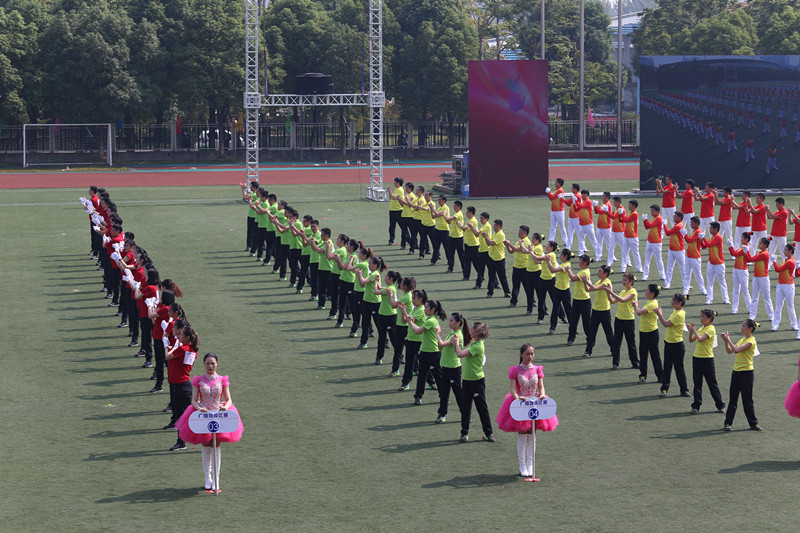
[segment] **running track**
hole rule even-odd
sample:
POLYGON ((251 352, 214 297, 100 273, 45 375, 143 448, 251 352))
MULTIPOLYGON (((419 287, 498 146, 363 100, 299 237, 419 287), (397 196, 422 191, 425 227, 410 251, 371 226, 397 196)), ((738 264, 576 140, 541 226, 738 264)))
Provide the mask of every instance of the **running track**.
MULTIPOLYGON (((61 187, 80 188, 95 184, 106 187, 120 187, 233 185, 245 181, 244 165, 220 165, 207 164, 194 166, 147 166, 129 167, 128 171, 103 172, 99 166, 96 172, 74 172, 61 169, 44 169, 39 172, 0 172, 0 189, 29 188, 54 188, 61 187)), ((369 166, 335 164, 282 163, 277 164, 262 164, 259 170, 259 182, 268 185, 295 184, 369 184, 369 166)), ((551 161, 549 167, 550 179, 561 177, 567 180, 639 180, 639 162, 635 159, 560 159, 551 161)), ((403 164, 392 163, 384 165, 384 181, 387 185, 396 176, 402 176, 406 181, 419 182, 438 182, 440 173, 450 168, 449 162, 427 162, 420 161, 403 164)))

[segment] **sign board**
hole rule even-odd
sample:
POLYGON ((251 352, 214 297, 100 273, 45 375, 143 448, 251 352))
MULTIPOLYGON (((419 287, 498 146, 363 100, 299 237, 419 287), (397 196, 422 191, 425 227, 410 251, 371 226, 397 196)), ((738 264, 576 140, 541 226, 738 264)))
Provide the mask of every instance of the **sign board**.
POLYGON ((555 416, 556 412, 556 403, 554 399, 548 397, 542 400, 537 398, 524 401, 520 400, 514 400, 509 407, 510 414, 513 419, 518 421, 537 420, 542 420, 549 419, 555 416))
POLYGON ((229 410, 223 411, 210 411, 204 412, 196 411, 191 414, 189 418, 189 426, 192 431, 197 434, 222 433, 229 433, 235 431, 239 425, 239 416, 235 411, 229 410))

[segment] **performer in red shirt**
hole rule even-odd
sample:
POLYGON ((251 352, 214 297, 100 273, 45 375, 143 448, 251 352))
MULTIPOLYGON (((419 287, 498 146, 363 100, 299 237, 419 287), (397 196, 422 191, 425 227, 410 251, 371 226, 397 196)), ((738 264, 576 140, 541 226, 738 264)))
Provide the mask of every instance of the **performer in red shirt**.
POLYGON ((756 205, 754 206, 748 202, 748 210, 752 216, 752 228, 753 238, 757 239, 757 241, 767 236, 766 211, 766 206, 764 205, 765 195, 762 193, 757 193, 756 198, 756 205))
POLYGON ((648 236, 645 251, 644 273, 642 280, 646 281, 649 275, 651 262, 655 258, 659 279, 664 280, 665 276, 662 254, 662 218, 660 215, 660 207, 655 204, 650 206, 651 216, 652 220, 648 220, 648 215, 643 215, 643 222, 644 226, 648 231, 648 236))
MULTIPOLYGON (((191 403, 192 393, 190 374, 197 356, 198 346, 197 334, 189 325, 176 332, 177 344, 166 355, 172 412, 172 420, 164 429, 170 429, 175 427, 175 423, 191 403)), ((179 435, 176 444, 171 447, 171 451, 186 449, 186 445, 179 435)))
POLYGON ((598 216, 597 220, 596 253, 596 257, 602 257, 604 245, 607 251, 607 258, 606 265, 612 265, 615 259, 614 250, 614 238, 612 230, 612 220, 611 213, 613 209, 611 202, 610 192, 604 192, 602 196, 602 201, 594 208, 595 212, 598 216))
POLYGON ((718 220, 720 224, 720 234, 723 238, 725 240, 733 238, 732 217, 732 188, 726 185, 723 189, 723 197, 719 198, 717 189, 714 190, 715 200, 715 204, 720 206, 719 216, 718 220))
POLYGON ((741 194, 742 199, 740 203, 735 202, 735 197, 731 194, 732 202, 732 207, 738 211, 734 234, 734 242, 739 242, 742 234, 746 232, 751 233, 751 216, 749 211, 750 203, 750 191, 744 190, 741 194))
MULTIPOLYGON (((667 226, 671 227, 673 224, 673 217, 676 207, 675 199, 677 192, 671 175, 666 175, 664 179, 664 186, 660 179, 656 179, 656 194, 662 195, 662 201, 661 212, 664 223, 664 230, 667 226)), ((662 229, 662 234, 664 233, 662 229)))
POLYGON ((775 311, 772 322, 772 331, 777 331, 781 321, 782 309, 786 303, 790 320, 790 326, 792 330, 798 331, 798 324, 795 307, 795 287, 794 283, 795 265, 794 254, 795 248, 791 243, 783 247, 784 260, 780 265, 774 260, 773 267, 779 276, 776 291, 775 311))
POLYGON ((749 252, 745 256, 747 263, 754 263, 753 285, 750 312, 749 318, 755 320, 757 314, 760 297, 764 299, 768 320, 772 321, 773 317, 773 308, 770 294, 769 273, 769 265, 770 259, 768 250, 769 242, 769 238, 763 237, 757 241, 757 250, 755 256, 749 252))
POLYGON ((704 193, 701 194, 696 188, 695 193, 695 199, 701 201, 700 222, 701 220, 700 229, 707 235, 710 223, 714 221, 714 206, 716 202, 716 195, 714 191, 714 187, 712 182, 706 182, 704 189, 704 193))
POLYGON ((618 213, 625 226, 625 249, 621 263, 621 269, 623 274, 628 266, 629 254, 633 255, 631 261, 634 264, 639 272, 643 273, 641 258, 639 249, 638 228, 638 223, 639 215, 637 211, 638 205, 638 200, 630 200, 628 207, 628 214, 624 216, 624 209, 621 213, 618 208, 618 213))
POLYGON ((684 296, 688 295, 693 274, 699 286, 703 296, 707 295, 705 284, 702 273, 700 249, 700 241, 704 235, 700 229, 700 218, 694 215, 690 220, 690 224, 691 232, 685 230, 684 236, 686 243, 686 264, 684 284, 684 296))
POLYGON ((561 178, 556 178, 555 183, 556 189, 552 193, 548 186, 545 191, 550 202, 550 226, 549 241, 554 241, 557 228, 560 229, 561 235, 564 242, 568 240, 564 214, 564 193, 563 186, 565 181, 561 178))
POLYGON ((709 239, 705 238, 701 239, 701 247, 708 250, 709 255, 706 272, 706 290, 707 294, 706 301, 706 305, 712 305, 714 296, 714 283, 715 279, 719 283, 721 290, 724 304, 730 305, 726 280, 726 275, 725 260, 723 250, 723 239, 719 232, 721 225, 717 222, 712 222, 709 227, 710 235, 709 239))
POLYGON ((682 197, 681 210, 685 217, 693 215, 694 211, 693 203, 695 194, 695 185, 693 179, 687 179, 685 183, 685 190, 677 196, 682 197))
POLYGON ((585 189, 581 191, 581 197, 580 201, 574 201, 572 209, 579 213, 578 239, 579 255, 586 253, 586 240, 588 239, 595 253, 595 261, 599 262, 601 260, 600 251, 597 245, 594 229, 592 212, 599 202, 591 201, 589 197, 590 192, 585 189))
MULTIPOLYGON (((673 226, 664 232, 669 239, 669 246, 667 260, 665 279, 665 289, 670 289, 674 267, 677 263, 681 282, 682 284, 685 279, 685 251, 684 236, 685 232, 683 222, 684 214, 678 210, 673 216, 673 226)), ((684 287, 684 294, 688 293, 688 287, 684 287)))
POLYGON ((738 314, 740 294, 744 296, 745 308, 749 310, 751 303, 751 297, 749 287, 749 273, 746 258, 749 249, 751 234, 746 232, 741 234, 739 247, 734 249, 734 243, 732 239, 728 240, 730 255, 735 258, 733 274, 732 314, 738 314))
MULTIPOLYGON (((573 209, 574 204, 581 201, 580 193, 581 189, 579 183, 573 183, 571 187, 571 194, 565 195, 563 201, 565 205, 571 208, 568 212, 567 230, 568 236, 565 244, 568 249, 571 249, 573 245, 573 239, 578 236, 579 224, 579 213, 573 209)), ((579 243, 579 247, 585 247, 585 243, 579 243)))
POLYGON ((787 243, 787 223, 789 214, 785 207, 784 198, 780 197, 775 199, 776 209, 774 213, 770 210, 769 206, 765 206, 766 213, 766 217, 773 220, 772 228, 770 234, 771 238, 770 247, 770 256, 775 262, 778 250, 783 250, 787 243))
MULTIPOLYGON (((614 247, 619 246, 621 262, 625 263, 631 259, 625 255, 626 248, 625 241, 625 228, 624 219, 626 212, 618 195, 613 198, 613 207, 610 212, 609 216, 612 220, 612 233, 614 241, 614 247)), ((612 266, 615 254, 612 251, 612 262, 606 264, 612 266)))

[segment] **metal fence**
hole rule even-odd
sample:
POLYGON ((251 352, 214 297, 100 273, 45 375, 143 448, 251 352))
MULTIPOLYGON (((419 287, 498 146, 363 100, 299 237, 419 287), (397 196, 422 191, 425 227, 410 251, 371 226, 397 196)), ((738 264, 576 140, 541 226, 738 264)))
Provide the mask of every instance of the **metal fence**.
MULTIPOLYGON (((245 146, 244 133, 231 124, 221 128, 214 124, 161 124, 127 124, 114 129, 114 152, 148 151, 166 151, 171 152, 217 150, 243 150, 245 146)), ((263 150, 304 150, 369 149, 369 120, 344 122, 344 128, 339 122, 305 123, 266 122, 259 124, 259 145, 263 150)), ((450 144, 450 132, 446 121, 428 121, 414 124, 413 122, 384 122, 384 144, 386 148, 407 147, 448 148, 450 144)), ((579 121, 552 120, 549 124, 550 148, 575 149, 579 144, 579 121)), ((598 119, 594 128, 586 127, 586 148, 616 146, 617 120, 598 119)), ((22 152, 22 126, 0 126, 0 153, 22 152)), ((452 130, 454 148, 462 149, 469 146, 468 125, 467 121, 456 121, 452 130)), ((623 120, 622 125, 622 144, 627 147, 637 146, 638 120, 623 120)))

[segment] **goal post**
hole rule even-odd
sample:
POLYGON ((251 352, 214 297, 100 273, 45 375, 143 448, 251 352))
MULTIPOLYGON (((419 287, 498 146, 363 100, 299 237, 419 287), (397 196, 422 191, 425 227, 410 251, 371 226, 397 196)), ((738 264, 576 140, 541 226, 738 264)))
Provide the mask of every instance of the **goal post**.
POLYGON ((102 164, 112 165, 113 159, 113 143, 112 124, 108 123, 82 124, 57 124, 24 124, 22 132, 23 150, 23 167, 34 165, 63 165, 68 164, 79 165, 102 164))

